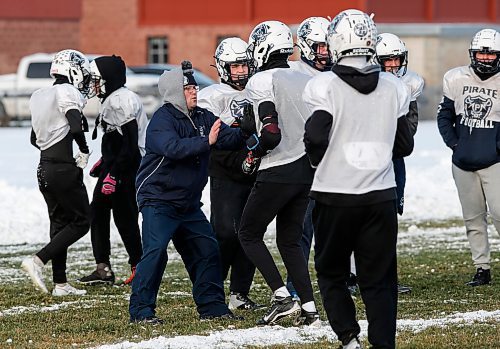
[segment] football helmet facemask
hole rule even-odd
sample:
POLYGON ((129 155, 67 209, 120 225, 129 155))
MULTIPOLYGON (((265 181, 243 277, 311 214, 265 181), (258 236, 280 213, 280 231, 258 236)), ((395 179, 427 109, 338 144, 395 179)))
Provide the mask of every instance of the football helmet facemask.
POLYGON ((471 42, 469 50, 469 54, 471 62, 471 66, 476 72, 488 74, 494 74, 500 72, 500 33, 492 29, 484 29, 476 33, 471 42), (492 54, 496 54, 496 58, 492 60, 478 60, 476 56, 477 53, 492 54))
POLYGON ((243 89, 254 71, 252 59, 247 49, 248 46, 246 42, 241 39, 236 37, 223 39, 216 49, 214 57, 215 59, 215 66, 218 72, 219 77, 223 82, 233 86, 238 89, 243 89), (235 64, 246 65, 248 68, 247 73, 235 74, 236 75, 231 74, 231 65, 235 64))
POLYGON ((375 61, 380 65, 382 70, 388 72, 392 73, 398 77, 401 77, 405 75, 407 71, 408 57, 408 51, 403 41, 396 35, 389 33, 383 33, 377 36, 375 61), (385 62, 389 60, 393 60, 399 57, 399 65, 397 66, 385 67, 385 62))

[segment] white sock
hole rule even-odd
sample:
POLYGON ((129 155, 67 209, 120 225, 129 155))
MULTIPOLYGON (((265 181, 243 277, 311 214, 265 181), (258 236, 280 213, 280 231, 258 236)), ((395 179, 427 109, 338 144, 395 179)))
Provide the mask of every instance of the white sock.
POLYGON ((302 305, 302 309, 303 309, 308 312, 317 312, 314 301, 310 301, 302 305))
POLYGON ((44 264, 40 258, 36 255, 34 255, 33 258, 34 263, 39 266, 42 267, 44 267, 44 264))
POLYGON ((68 284, 66 283, 56 283, 55 286, 58 287, 62 288, 66 286, 68 284))
POLYGON ((287 297, 291 296, 286 286, 283 286, 281 287, 275 291, 274 292, 274 296, 277 297, 287 297))

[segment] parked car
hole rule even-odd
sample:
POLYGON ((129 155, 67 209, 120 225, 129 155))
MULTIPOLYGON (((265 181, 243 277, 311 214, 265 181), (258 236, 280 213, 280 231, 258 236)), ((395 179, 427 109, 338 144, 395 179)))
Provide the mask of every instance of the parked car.
MULTIPOLYGON (((152 74, 161 75, 165 70, 169 71, 180 66, 177 65, 169 64, 146 64, 148 65, 136 66, 129 66, 130 70, 137 74, 152 74)), ((194 76, 201 89, 216 83, 217 82, 209 77, 198 70, 194 68, 194 76)))
MULTIPOLYGON (((53 80, 50 76, 50 67, 54 54, 44 53, 38 53, 26 56, 21 59, 16 73, 10 74, 0 75, 0 123, 5 124, 13 120, 30 120, 29 100, 33 92, 38 89, 52 84, 53 80)), ((161 100, 157 87, 159 76, 154 74, 136 74, 127 68, 127 79, 126 86, 140 96, 143 103, 146 114, 151 116, 154 112, 161 104, 161 100)), ((99 111, 98 98, 92 98, 88 102, 84 110, 84 114, 89 117, 96 117, 99 111)), ((85 55, 91 59, 98 57, 98 55, 85 55)))

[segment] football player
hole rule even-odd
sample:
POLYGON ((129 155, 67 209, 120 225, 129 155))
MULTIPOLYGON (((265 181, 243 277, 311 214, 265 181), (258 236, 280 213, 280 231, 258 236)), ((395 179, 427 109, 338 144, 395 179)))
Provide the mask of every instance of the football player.
POLYGON ((476 272, 468 285, 473 286, 487 285, 491 283, 490 262, 490 250, 487 219, 488 211, 497 232, 500 232, 500 78, 500 33, 492 29, 484 29, 475 34, 469 47, 470 65, 454 68, 445 74, 443 80, 443 98, 438 108, 437 119, 440 133, 446 145, 453 151, 452 160, 452 171, 460 200, 467 235, 476 272))

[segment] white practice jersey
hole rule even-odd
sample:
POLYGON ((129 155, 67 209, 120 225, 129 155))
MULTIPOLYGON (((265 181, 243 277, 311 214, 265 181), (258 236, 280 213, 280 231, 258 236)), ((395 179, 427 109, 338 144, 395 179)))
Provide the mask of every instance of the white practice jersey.
POLYGON ((36 136, 36 143, 41 150, 46 150, 63 139, 69 133, 70 129, 69 123, 65 115, 67 111, 74 109, 81 112, 86 104, 86 100, 76 87, 70 84, 60 84, 39 89, 32 94, 29 105, 31 114, 32 127, 36 136))
POLYGON ((243 110, 245 105, 250 103, 250 101, 246 94, 245 90, 241 91, 234 89, 230 85, 223 83, 214 84, 205 88, 198 93, 198 100, 197 105, 202 108, 207 109, 229 126, 233 124, 236 118, 241 119, 243 115, 243 110))
POLYGON ((469 66, 462 66, 451 70, 446 73, 443 79, 443 92, 446 97, 454 101, 455 113, 462 116, 460 123, 470 126, 472 128, 493 128, 491 121, 500 121, 500 72, 484 81, 477 76, 469 66))
POLYGON ((401 76, 401 80, 405 83, 409 90, 411 98, 411 101, 416 101, 416 100, 421 94, 423 90, 424 86, 424 81, 422 77, 416 73, 410 70, 407 70, 406 74, 402 77, 401 76))
POLYGON ((273 167, 287 164, 295 161, 305 155, 305 148, 303 142, 303 138, 305 122, 310 115, 308 110, 302 99, 302 95, 306 84, 310 79, 310 76, 301 73, 288 68, 276 68, 260 72, 251 77, 246 86, 247 94, 253 105, 256 120, 257 130, 261 130, 262 126, 258 116, 258 106, 262 103, 267 101, 274 103, 278 116, 278 124, 281 131, 281 140, 278 146, 268 154, 262 158, 259 169, 262 170, 273 167))
POLYGON ((125 87, 121 87, 109 95, 100 106, 100 118, 107 124, 106 128, 106 132, 111 132, 116 130, 123 135, 120 127, 132 120, 136 119, 138 126, 138 144, 141 155, 144 156, 145 152, 145 143, 146 131, 148 123, 148 118, 144 111, 142 102, 136 93, 131 91, 125 87))
POLYGON ((289 61, 288 63, 291 69, 302 73, 310 76, 311 77, 315 76, 320 73, 322 72, 318 70, 301 60, 296 60, 298 61, 289 61))
POLYGON ((318 165, 311 190, 321 192, 347 194, 363 194, 377 190, 384 190, 396 186, 392 162, 392 153, 397 126, 397 119, 407 114, 409 109, 410 97, 407 89, 402 81, 390 73, 380 72, 378 84, 375 90, 369 94, 362 94, 343 81, 334 72, 326 72, 316 76, 308 83, 304 92, 304 100, 309 107, 311 113, 321 110, 330 113, 333 117, 332 127, 329 136, 329 145, 323 158, 318 165))

